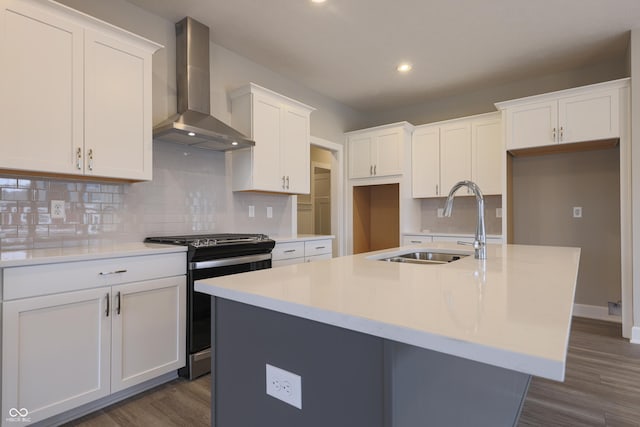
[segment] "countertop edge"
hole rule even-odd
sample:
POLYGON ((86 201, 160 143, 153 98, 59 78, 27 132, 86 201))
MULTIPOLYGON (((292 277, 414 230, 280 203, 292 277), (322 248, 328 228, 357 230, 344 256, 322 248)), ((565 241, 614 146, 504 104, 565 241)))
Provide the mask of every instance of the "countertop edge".
POLYGON ((328 239, 335 239, 335 235, 300 235, 298 236, 282 236, 270 237, 277 243, 301 242, 312 241, 328 239))
POLYGON ((495 366, 557 381, 563 381, 565 374, 565 363, 561 360, 555 360, 489 347, 484 345, 450 338, 360 317, 319 308, 306 306, 280 300, 219 287, 208 283, 204 280, 195 282, 195 290, 214 296, 326 324, 391 340, 495 366))
POLYGON ((0 268, 5 268, 49 264, 104 259, 121 257, 140 256, 158 254, 187 252, 187 246, 155 244, 147 243, 133 243, 100 247, 57 248, 47 249, 40 249, 21 251, 11 251, 3 252, 0 261, 0 268))

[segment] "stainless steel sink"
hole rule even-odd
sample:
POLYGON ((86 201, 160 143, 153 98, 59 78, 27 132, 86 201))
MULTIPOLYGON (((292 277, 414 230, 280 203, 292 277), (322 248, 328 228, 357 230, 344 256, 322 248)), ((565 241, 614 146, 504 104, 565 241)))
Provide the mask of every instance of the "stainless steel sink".
POLYGON ((468 254, 460 253, 448 253, 428 251, 413 250, 413 251, 395 255, 390 257, 378 258, 382 261, 407 263, 424 264, 444 264, 459 260, 469 255, 468 254))

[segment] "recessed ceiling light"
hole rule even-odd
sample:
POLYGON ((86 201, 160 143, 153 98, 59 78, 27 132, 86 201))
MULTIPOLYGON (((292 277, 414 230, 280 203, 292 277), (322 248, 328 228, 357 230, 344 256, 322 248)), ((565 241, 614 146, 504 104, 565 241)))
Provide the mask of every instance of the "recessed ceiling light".
POLYGON ((193 132, 188 132, 188 136, 194 136, 197 135, 193 132))
POLYGON ((325 2, 327 0, 311 0, 312 3, 320 4, 325 2))
POLYGON ((236 146, 238 145, 238 142, 234 141, 231 143, 231 145, 236 146))
POLYGON ((404 73, 408 72, 412 69, 412 65, 408 63, 402 63, 397 66, 397 71, 404 73))

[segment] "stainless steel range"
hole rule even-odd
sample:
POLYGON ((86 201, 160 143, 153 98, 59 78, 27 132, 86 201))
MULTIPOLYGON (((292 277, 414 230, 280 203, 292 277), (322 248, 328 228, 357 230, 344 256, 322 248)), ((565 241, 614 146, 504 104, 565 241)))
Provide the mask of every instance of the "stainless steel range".
POLYGON ((181 376, 193 379, 210 372, 211 368, 211 313, 210 296, 194 291, 194 282, 198 280, 262 269, 271 268, 271 251, 276 243, 263 234, 209 234, 207 235, 196 235, 149 237, 144 242, 187 246, 187 329, 186 333, 187 355, 187 365, 179 371, 181 376))

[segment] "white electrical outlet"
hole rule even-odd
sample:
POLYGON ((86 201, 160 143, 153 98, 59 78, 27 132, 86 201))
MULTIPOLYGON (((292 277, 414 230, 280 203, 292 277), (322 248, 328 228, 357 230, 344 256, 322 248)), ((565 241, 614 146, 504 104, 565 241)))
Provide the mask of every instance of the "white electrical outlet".
POLYGON ((56 219, 65 218, 65 202, 60 200, 51 200, 51 207, 50 212, 51 218, 56 219))
POLYGON ((496 218, 502 218, 502 208, 496 208, 496 218))
POLYGON ((249 217, 251 218, 255 217, 255 206, 251 205, 249 205, 249 217))
POLYGON ((444 216, 444 209, 442 208, 438 208, 437 211, 437 217, 439 218, 443 218, 444 216))
POLYGON ((302 391, 301 384, 301 376, 281 369, 266 363, 266 394, 271 396, 297 408, 302 410, 302 400, 301 395, 302 391))
POLYGON ((267 207, 266 210, 266 214, 267 218, 273 218, 273 208, 271 207, 267 207))
POLYGON ((573 207, 573 217, 576 218, 582 218, 582 207, 573 207))

